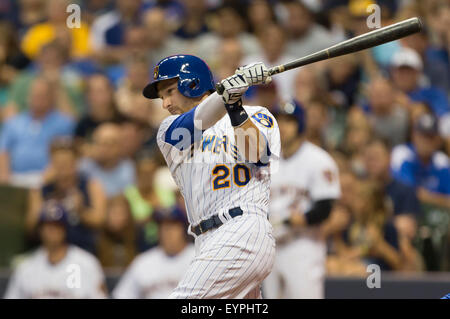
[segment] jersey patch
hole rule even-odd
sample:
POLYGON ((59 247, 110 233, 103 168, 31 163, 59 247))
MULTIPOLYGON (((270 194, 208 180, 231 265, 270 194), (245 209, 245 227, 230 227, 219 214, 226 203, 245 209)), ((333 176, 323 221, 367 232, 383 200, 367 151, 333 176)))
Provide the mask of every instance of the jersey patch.
POLYGON ((334 175, 332 171, 327 169, 328 170, 323 171, 323 174, 326 180, 330 183, 332 183, 334 180, 334 175))
POLYGON ((272 128, 274 123, 274 121, 272 117, 266 114, 261 112, 258 112, 253 115, 252 114, 252 118, 262 125, 268 128, 272 128))

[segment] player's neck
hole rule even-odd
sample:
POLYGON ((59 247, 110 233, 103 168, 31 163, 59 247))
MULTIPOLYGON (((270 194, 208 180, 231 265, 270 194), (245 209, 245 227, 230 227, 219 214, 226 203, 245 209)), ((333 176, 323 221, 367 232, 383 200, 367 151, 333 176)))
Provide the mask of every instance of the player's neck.
POLYGON ((297 136, 292 142, 287 144, 282 147, 282 153, 284 158, 288 158, 290 157, 297 152, 297 150, 301 147, 305 140, 306 139, 302 136, 297 136))
POLYGON ((46 247, 47 255, 49 263, 53 265, 57 264, 62 260, 64 259, 67 253, 68 248, 69 247, 65 244, 61 245, 52 247, 46 247))

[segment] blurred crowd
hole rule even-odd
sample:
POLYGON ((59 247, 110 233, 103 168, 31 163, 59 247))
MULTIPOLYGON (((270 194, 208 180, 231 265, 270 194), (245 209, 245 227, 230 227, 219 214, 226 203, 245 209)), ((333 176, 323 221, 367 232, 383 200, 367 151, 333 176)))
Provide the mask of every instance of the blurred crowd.
POLYGON ((362 274, 358 259, 381 251, 387 269, 405 271, 449 270, 450 168, 450 0, 365 1, 361 0, 142 0, 0 0, 0 183, 30 190, 25 222, 28 240, 31 246, 39 244, 39 215, 51 204, 59 206, 68 214, 68 241, 96 255, 102 266, 125 269, 138 254, 159 244, 159 225, 153 217, 156 211, 184 211, 183 199, 173 182, 155 142, 158 125, 168 114, 159 101, 149 101, 142 96, 142 88, 153 78, 153 65, 166 56, 182 53, 198 55, 207 61, 217 81, 233 74, 236 67, 260 60, 269 66, 278 65, 314 52, 368 31, 368 5, 379 4, 381 27, 418 15, 424 24, 422 32, 372 49, 321 62, 275 76, 272 84, 250 88, 245 103, 275 109, 286 103, 296 102, 304 111, 306 118, 304 131, 307 139, 328 151, 339 165, 342 197, 335 207, 328 223, 343 230, 329 236, 329 258, 327 267, 330 274, 362 274), (72 3, 81 5, 80 27, 68 28, 66 7, 72 3))

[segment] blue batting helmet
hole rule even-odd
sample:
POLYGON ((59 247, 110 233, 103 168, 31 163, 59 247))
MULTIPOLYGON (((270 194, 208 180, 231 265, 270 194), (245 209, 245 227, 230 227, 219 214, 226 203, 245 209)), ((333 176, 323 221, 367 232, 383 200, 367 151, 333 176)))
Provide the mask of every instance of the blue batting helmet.
POLYGON ((206 92, 210 90, 215 90, 215 87, 212 74, 207 64, 201 59, 192 55, 173 55, 163 59, 154 67, 154 80, 143 89, 143 94, 146 98, 153 99, 158 98, 158 94, 156 86, 160 81, 171 79, 178 78, 178 89, 181 94, 187 97, 192 98, 200 97, 206 92))
POLYGON ((300 134, 304 132, 305 128, 305 118, 306 116, 305 111, 303 107, 300 103, 295 100, 291 100, 293 101, 283 104, 279 107, 273 112, 274 116, 276 117, 284 115, 289 116, 296 119, 298 123, 298 131, 300 134))

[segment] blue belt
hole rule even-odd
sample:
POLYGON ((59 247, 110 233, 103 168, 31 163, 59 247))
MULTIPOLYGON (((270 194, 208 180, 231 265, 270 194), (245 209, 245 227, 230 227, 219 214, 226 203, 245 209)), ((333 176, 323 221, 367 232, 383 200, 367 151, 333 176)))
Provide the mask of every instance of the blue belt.
MULTIPOLYGON (((191 228, 192 232, 198 236, 199 235, 208 231, 209 230, 216 228, 222 225, 223 223, 220 219, 218 215, 214 215, 208 219, 201 222, 196 226, 192 226, 191 228)), ((236 207, 229 210, 229 215, 233 218, 242 215, 243 213, 242 209, 240 207, 236 207)))

